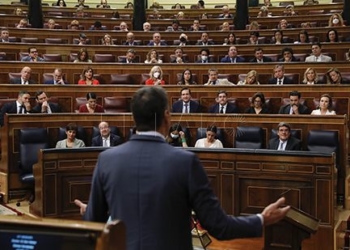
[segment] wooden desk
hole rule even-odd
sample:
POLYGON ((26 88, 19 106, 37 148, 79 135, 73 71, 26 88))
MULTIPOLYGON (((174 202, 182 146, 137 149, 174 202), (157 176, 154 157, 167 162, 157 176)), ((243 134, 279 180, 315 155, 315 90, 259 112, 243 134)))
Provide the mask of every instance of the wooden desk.
MULTIPOLYGON (((241 150, 231 149, 215 150, 189 149, 197 154, 206 171, 212 187, 226 213, 234 215, 242 215, 253 214, 261 212, 265 206, 274 201, 283 193, 288 203, 320 219, 321 223, 319 230, 310 241, 312 241, 312 249, 332 249, 334 240, 333 233, 336 217, 334 209, 335 161, 334 155, 326 154, 313 154, 309 152, 273 152, 266 150, 241 150)), ((39 162, 34 168, 34 173, 36 182, 36 201, 30 205, 30 212, 38 216, 56 218, 67 218, 79 216, 79 212, 73 201, 78 193, 83 202, 87 202, 89 197, 92 173, 101 148, 89 148, 85 149, 57 150, 53 149, 40 151, 39 162)))

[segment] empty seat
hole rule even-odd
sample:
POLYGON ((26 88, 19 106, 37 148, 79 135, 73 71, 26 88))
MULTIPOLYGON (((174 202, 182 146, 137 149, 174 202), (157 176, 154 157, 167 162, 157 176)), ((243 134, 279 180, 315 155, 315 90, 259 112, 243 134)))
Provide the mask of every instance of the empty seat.
POLYGON ((21 42, 24 43, 39 43, 39 39, 38 38, 34 38, 25 37, 21 38, 21 42))
POLYGON ((72 62, 77 59, 77 53, 70 53, 69 57, 69 61, 72 62))
POLYGON ((283 75, 285 76, 283 77, 290 79, 293 83, 294 84, 299 84, 300 82, 299 78, 299 74, 295 73, 287 73, 283 75))
POLYGON ((115 62, 115 56, 111 54, 95 54, 93 58, 94 63, 95 62, 100 62, 98 63, 105 62, 115 62))
POLYGON ((0 52, 0 61, 2 61, 6 60, 6 53, 4 52, 0 52))
POLYGON ((315 151, 325 153, 330 153, 335 152, 337 155, 339 148, 338 131, 320 130, 310 130, 308 134, 307 141, 307 150, 311 151, 315 151))
POLYGON ((45 61, 60 62, 62 61, 62 56, 59 54, 43 54, 43 58, 45 61))
POLYGON ((110 84, 130 84, 131 80, 131 78, 130 74, 111 74, 111 79, 110 84))
POLYGON ((246 127, 237 127, 235 135, 235 140, 234 147, 237 148, 257 149, 261 149, 264 148, 264 135, 263 130, 261 127, 253 126, 248 126, 246 127))
POLYGON ((129 112, 129 106, 128 99, 125 97, 117 97, 114 96, 110 97, 104 97, 104 108, 106 113, 114 113, 129 112))
POLYGON ((45 43, 52 44, 63 44, 63 42, 64 44, 63 39, 59 38, 45 38, 45 43))
POLYGON ((14 79, 19 79, 21 77, 21 73, 15 73, 9 72, 8 74, 9 78, 9 82, 14 82, 14 79))
POLYGON ((289 5, 293 5, 294 7, 294 1, 285 1, 283 2, 279 2, 279 6, 281 6, 285 7, 289 5))

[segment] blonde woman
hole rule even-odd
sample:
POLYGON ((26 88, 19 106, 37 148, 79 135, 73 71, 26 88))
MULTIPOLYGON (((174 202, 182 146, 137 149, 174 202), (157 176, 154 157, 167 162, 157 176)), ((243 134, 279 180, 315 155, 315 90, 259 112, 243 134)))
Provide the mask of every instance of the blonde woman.
POLYGON ((302 82, 303 84, 312 85, 317 84, 317 73, 315 69, 313 68, 307 68, 304 73, 304 78, 302 82))
POLYGON ((223 22, 222 26, 221 27, 221 31, 226 32, 230 31, 230 27, 228 22, 223 22))
POLYGON ((332 111, 332 97, 328 94, 323 94, 320 99, 319 106, 318 104, 318 109, 312 111, 311 115, 336 115, 336 113, 333 109, 332 111))
POLYGON ((159 55, 157 51, 158 50, 152 49, 147 53, 147 54, 145 62, 146 64, 159 63, 157 64, 162 63, 164 62, 160 59, 159 60, 159 55))
POLYGON ((161 78, 163 78, 163 72, 160 66, 153 66, 149 74, 150 78, 146 80, 145 85, 165 85, 165 81, 161 78))
POLYGON ((258 80, 258 75, 257 71, 253 70, 252 70, 248 72, 245 79, 244 80, 240 80, 237 84, 238 85, 260 85, 259 81, 258 80))
POLYGON ((349 84, 349 82, 348 80, 343 78, 340 71, 336 68, 331 68, 326 72, 326 76, 327 84, 349 84))
POLYGON ((329 19, 328 23, 328 27, 341 27, 345 26, 344 21, 341 15, 342 14, 336 13, 334 13, 329 19))
POLYGON ((105 34, 101 40, 102 45, 110 46, 115 45, 113 42, 111 35, 107 34, 105 34))

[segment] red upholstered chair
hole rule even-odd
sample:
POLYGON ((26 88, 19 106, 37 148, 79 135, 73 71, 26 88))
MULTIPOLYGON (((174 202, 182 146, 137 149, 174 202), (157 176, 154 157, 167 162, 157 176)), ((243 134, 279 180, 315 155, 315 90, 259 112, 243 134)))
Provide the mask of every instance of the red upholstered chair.
POLYGON ((82 105, 87 103, 87 101, 86 97, 76 97, 75 100, 75 109, 74 107, 75 113, 78 113, 79 111, 79 107, 82 105))
POLYGON ((22 39, 21 37, 21 42, 24 43, 39 43, 39 39, 37 38, 23 37, 22 39))
POLYGON ((50 44, 63 44, 63 42, 64 44, 63 39, 59 38, 45 38, 45 43, 50 44))
POLYGON ((19 79, 21 77, 21 73, 10 73, 12 72, 8 73, 9 79, 9 83, 13 81, 13 79, 19 79))
POLYGON ((293 82, 293 84, 299 84, 300 82, 299 78, 299 74, 295 73, 287 73, 283 75, 285 76, 284 77, 291 79, 293 82))
POLYGON ((125 112, 129 112, 129 106, 128 99, 125 97, 118 97, 112 96, 114 97, 104 97, 104 106, 103 104, 106 113, 116 113, 125 112))
POLYGON ((111 74, 111 80, 109 84, 130 84, 131 80, 131 78, 130 74, 111 74))
POLYGON ((62 61, 62 56, 59 54, 43 54, 43 58, 45 61, 60 62, 62 61))
POLYGON ((102 63, 115 62, 115 56, 111 54, 95 54, 93 58, 93 61, 96 62, 102 63))

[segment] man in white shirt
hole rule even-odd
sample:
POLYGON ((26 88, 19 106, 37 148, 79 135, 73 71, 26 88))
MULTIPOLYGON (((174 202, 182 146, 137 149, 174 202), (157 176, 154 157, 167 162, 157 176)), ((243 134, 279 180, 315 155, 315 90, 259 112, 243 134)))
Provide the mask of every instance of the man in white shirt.
POLYGON ((112 147, 115 146, 119 145, 122 143, 122 139, 119 136, 112 133, 108 123, 103 121, 101 121, 98 127, 100 132, 100 135, 96 136, 92 139, 92 146, 112 147))
POLYGON ((20 84, 25 85, 32 84, 36 84, 36 82, 35 81, 31 79, 31 72, 32 72, 30 67, 25 66, 25 67, 22 68, 21 73, 21 77, 19 78, 10 78, 10 83, 13 84, 20 84))
POLYGON ((0 38, 0 42, 4 43, 8 43, 9 41, 9 30, 5 28, 3 28, 1 29, 0 38))
POLYGON ((180 92, 181 95, 180 100, 176 101, 173 105, 172 108, 172 112, 175 113, 199 113, 200 111, 200 106, 198 102, 191 100, 191 91, 189 88, 185 87, 186 88, 182 88, 180 92))
POLYGON ((306 57, 305 62, 332 62, 332 58, 328 56, 322 54, 322 48, 320 43, 318 42, 316 42, 312 44, 312 55, 306 57))
POLYGON ((235 84, 231 82, 226 79, 218 79, 218 70, 213 68, 212 68, 208 70, 209 75, 209 79, 207 83, 203 84, 206 85, 233 85, 235 84))
POLYGON ((290 150, 301 150, 301 142, 299 139, 295 138, 291 135, 291 128, 289 124, 284 122, 280 122, 278 125, 277 130, 277 137, 270 139, 268 147, 268 149, 272 149, 281 151, 290 150))

